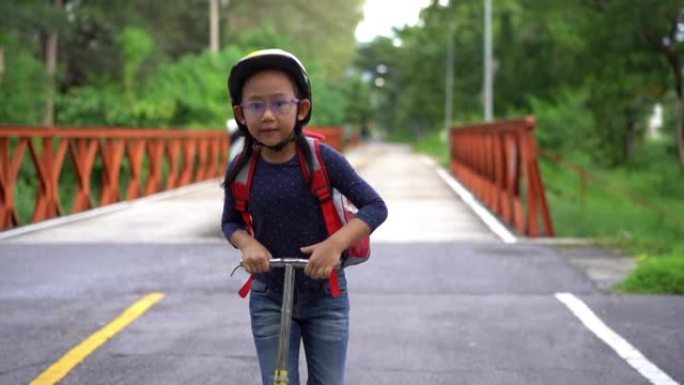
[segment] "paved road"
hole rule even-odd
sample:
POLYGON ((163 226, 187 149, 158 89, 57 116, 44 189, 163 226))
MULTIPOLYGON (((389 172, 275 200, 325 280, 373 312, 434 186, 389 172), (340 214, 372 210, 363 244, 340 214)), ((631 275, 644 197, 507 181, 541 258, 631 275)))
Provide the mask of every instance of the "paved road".
MULTIPOLYGON (((554 248, 523 242, 504 244, 446 188, 430 167, 404 147, 369 147, 366 153, 349 155, 387 199, 391 218, 374 236, 372 263, 347 270, 353 310, 347 376, 347 384, 652 384, 588 329, 555 294, 572 292, 610 327, 677 383, 684 381, 684 297, 610 295, 554 248), (441 231, 439 224, 456 231, 441 231)), ((79 343, 111 321, 140 298, 152 292, 166 293, 164 299, 101 347, 68 374, 61 384, 259 384, 254 350, 250 335, 246 301, 234 294, 241 282, 228 278, 227 271, 239 258, 238 253, 223 241, 215 228, 222 198, 214 182, 180 196, 136 204, 105 215, 7 239, 0 243, 0 384, 26 384, 79 343), (168 218, 180 218, 183 222, 171 224, 168 218)))

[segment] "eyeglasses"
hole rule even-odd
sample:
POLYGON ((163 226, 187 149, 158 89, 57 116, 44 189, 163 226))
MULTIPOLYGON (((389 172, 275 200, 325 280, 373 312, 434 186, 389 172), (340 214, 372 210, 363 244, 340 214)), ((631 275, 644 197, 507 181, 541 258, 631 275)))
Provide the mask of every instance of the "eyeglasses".
POLYGON ((239 104, 245 111, 245 113, 255 116, 260 116, 265 113, 266 109, 269 108, 274 112, 279 115, 284 115, 290 112, 292 105, 299 103, 299 99, 294 98, 292 99, 278 99, 271 101, 252 101, 239 104))

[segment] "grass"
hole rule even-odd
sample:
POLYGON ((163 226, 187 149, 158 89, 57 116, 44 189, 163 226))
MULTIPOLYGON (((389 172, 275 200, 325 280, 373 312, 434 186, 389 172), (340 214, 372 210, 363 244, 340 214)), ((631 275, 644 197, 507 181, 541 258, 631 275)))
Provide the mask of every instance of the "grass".
MULTIPOLYGON (((651 142, 644 144, 638 158, 622 168, 614 169, 602 169, 579 157, 584 167, 598 177, 583 184, 578 172, 542 158, 540 165, 557 237, 589 238, 604 246, 615 248, 638 259, 639 265, 626 279, 614 288, 619 291, 627 293, 684 294, 684 181, 684 172, 678 168, 675 157, 668 153, 666 143, 651 142)), ((448 165, 446 139, 434 133, 414 142, 416 150, 436 157, 442 165, 448 165)))
POLYGON ((414 136, 392 136, 388 139, 393 142, 407 143, 413 145, 414 149, 418 152, 430 155, 443 167, 448 167, 449 163, 449 157, 446 131, 435 133, 430 133, 417 138, 414 136))
MULTIPOLYGON (((613 244, 633 254, 643 252, 648 249, 651 254, 668 254, 684 237, 683 231, 684 208, 676 196, 661 195, 655 187, 650 193, 636 200, 629 196, 625 196, 625 192, 634 190, 629 189, 630 181, 618 172, 603 171, 599 174, 610 184, 588 181, 585 192, 580 189, 579 175, 548 162, 542 162, 541 167, 547 195, 553 214, 557 235, 563 237, 580 237, 600 239, 613 244)), ((630 175, 629 179, 639 181, 638 175, 630 175)), ((642 188, 649 183, 645 181, 640 183, 642 188)))
POLYGON ((425 136, 417 141, 415 145, 416 151, 432 155, 442 167, 449 167, 449 156, 446 132, 434 134, 425 136))
POLYGON ((677 256, 664 256, 645 259, 634 272, 615 288, 620 291, 630 293, 655 294, 684 294, 684 258, 681 254, 677 256))
POLYGON ((638 267, 622 282, 614 288, 619 291, 627 293, 684 294, 684 185, 681 172, 673 159, 656 158, 650 164, 657 167, 642 167, 638 164, 612 170, 602 170, 594 166, 591 172, 600 176, 600 180, 589 182, 585 190, 581 192, 578 173, 548 162, 542 162, 542 172, 558 236, 593 238, 605 245, 618 248, 625 254, 635 256, 639 262, 638 267))

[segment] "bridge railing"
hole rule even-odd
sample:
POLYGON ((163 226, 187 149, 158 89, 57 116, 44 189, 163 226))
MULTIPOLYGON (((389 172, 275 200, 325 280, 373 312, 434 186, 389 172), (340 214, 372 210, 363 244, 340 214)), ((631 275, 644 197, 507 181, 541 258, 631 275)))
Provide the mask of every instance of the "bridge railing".
POLYGON ((471 190, 475 196, 504 221, 519 233, 529 236, 555 236, 538 162, 538 152, 534 132, 536 120, 533 116, 519 119, 456 127, 450 129, 451 161, 451 169, 454 175, 471 190))
MULTIPOLYGON (((16 227, 29 222, 35 222, 139 197, 205 180, 222 177, 229 158, 230 138, 225 130, 199 131, 156 129, 100 128, 48 128, 0 125, 0 230, 16 227), (27 204, 34 206, 27 218, 27 204), (18 209, 18 195, 23 209, 18 209)), ((309 130, 325 134, 327 143, 341 151, 344 144, 344 130, 337 127, 313 127, 309 130)))
POLYGON ((325 142, 329 144, 332 147, 341 152, 347 144, 345 137, 344 129, 340 127, 326 127, 318 126, 316 127, 307 127, 306 130, 311 131, 322 134, 325 138, 325 142))
POLYGON ((26 178, 21 172, 34 174, 35 204, 31 221, 37 222, 66 214, 62 202, 72 201, 71 214, 127 199, 133 199, 200 181, 218 177, 223 174, 228 155, 229 139, 226 133, 221 131, 201 132, 197 131, 96 128, 42 128, 11 126, 0 126, 0 230, 18 226, 21 222, 16 203, 17 194, 33 194, 31 186, 24 183, 17 184, 20 178, 26 178), (60 182, 64 175, 64 168, 69 168, 70 180, 60 182), (122 176, 124 172, 126 187, 122 197, 122 176), (60 191, 69 191, 69 197, 60 197, 60 191), (99 191, 99 199, 95 199, 93 190, 99 191), (95 178, 100 182, 98 187, 93 188, 95 178))

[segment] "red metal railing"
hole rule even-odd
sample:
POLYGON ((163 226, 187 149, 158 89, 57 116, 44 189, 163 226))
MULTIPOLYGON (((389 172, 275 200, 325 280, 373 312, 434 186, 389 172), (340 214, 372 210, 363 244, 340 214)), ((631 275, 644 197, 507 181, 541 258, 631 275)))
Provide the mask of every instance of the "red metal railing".
POLYGON ((340 127, 307 127, 306 130, 313 131, 325 135, 325 142, 329 144, 332 147, 339 151, 342 151, 345 145, 344 130, 340 127))
MULTIPOLYGON (((33 168, 36 175, 35 207, 31 219, 33 223, 70 213, 75 213, 127 199, 133 199, 197 182, 223 176, 228 161, 230 140, 226 131, 191 131, 147 129, 101 128, 45 128, 14 126, 0 126, 0 230, 20 226, 21 222, 15 199, 17 194, 27 195, 30 191, 17 191, 21 171, 33 168), (73 182, 61 180, 65 165, 72 167, 77 186, 65 190, 75 190, 68 200, 73 202, 69 211, 65 211, 61 203, 60 188, 64 189, 64 184, 73 182), (101 180, 97 204, 93 191, 95 169, 100 171, 96 176, 101 180), (124 197, 121 192, 122 181, 128 183, 124 197), (25 160, 28 151, 30 162, 25 160)), ((345 135, 341 128, 314 128, 310 130, 324 134, 328 143, 338 150, 342 150, 345 135)))
POLYGON ((535 117, 526 118, 452 128, 450 132, 451 150, 451 168, 454 175, 466 185, 486 206, 519 232, 528 236, 554 236, 553 226, 545 195, 544 187, 539 169, 537 149, 534 133, 536 122, 535 117), (542 220, 544 231, 539 227, 539 219, 542 220))
POLYGON ((229 141, 228 135, 223 131, 206 132, 159 130, 92 128, 84 129, 62 128, 53 129, 9 126, 2 126, 0 130, 0 230, 21 225, 15 202, 15 193, 24 194, 29 192, 16 191, 17 183, 27 149, 38 180, 35 208, 32 217, 33 223, 65 214, 59 197, 60 178, 68 155, 76 175, 77 186, 71 212, 76 213, 95 207, 92 188, 93 172, 96 162, 101 164, 101 185, 99 205, 107 205, 121 200, 120 185, 124 160, 127 160, 128 184, 125 199, 132 199, 199 181, 218 177, 223 174, 228 155, 229 141), (143 184, 143 173, 147 175, 143 184))

